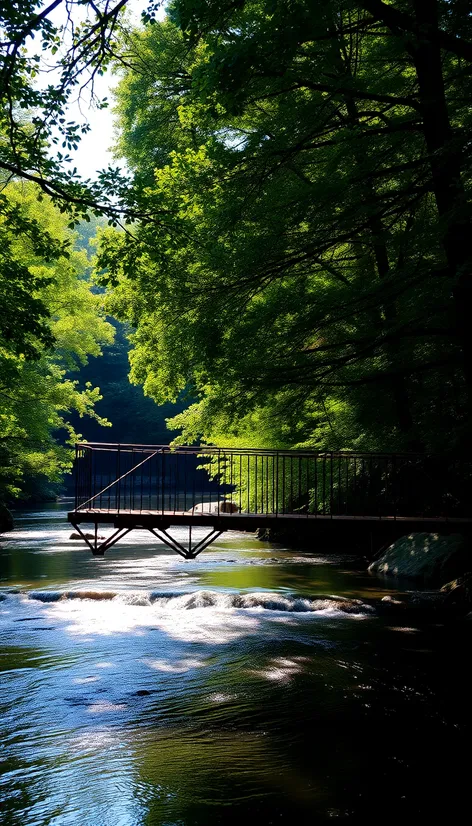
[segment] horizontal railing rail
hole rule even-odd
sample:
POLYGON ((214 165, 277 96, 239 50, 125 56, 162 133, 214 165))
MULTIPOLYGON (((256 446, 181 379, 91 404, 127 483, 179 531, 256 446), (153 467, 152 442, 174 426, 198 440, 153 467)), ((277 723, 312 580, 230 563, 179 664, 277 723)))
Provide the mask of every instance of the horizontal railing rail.
POLYGON ((165 444, 114 443, 98 442, 81 442, 76 444, 76 449, 87 448, 94 450, 104 450, 114 452, 118 450, 134 452, 138 450, 151 452, 159 450, 169 453, 188 453, 200 455, 208 453, 244 453, 263 455, 268 454, 294 456, 300 455, 313 457, 317 456, 374 457, 390 458, 395 456, 423 460, 432 458, 450 461, 452 459, 463 460, 463 456, 459 454, 455 457, 450 454, 434 453, 391 452, 379 451, 334 451, 330 450, 261 448, 239 447, 224 448, 212 445, 202 445, 196 446, 180 445, 174 446, 165 444))
POLYGON ((96 510, 121 513, 125 512, 171 514, 210 512, 227 516, 242 514, 253 515, 307 517, 363 516, 376 518, 419 517, 425 518, 472 517, 472 459, 431 454, 377 453, 334 451, 280 450, 245 448, 222 448, 215 446, 183 446, 99 443, 84 442, 76 445, 75 475, 76 487, 75 507, 77 511, 96 510))

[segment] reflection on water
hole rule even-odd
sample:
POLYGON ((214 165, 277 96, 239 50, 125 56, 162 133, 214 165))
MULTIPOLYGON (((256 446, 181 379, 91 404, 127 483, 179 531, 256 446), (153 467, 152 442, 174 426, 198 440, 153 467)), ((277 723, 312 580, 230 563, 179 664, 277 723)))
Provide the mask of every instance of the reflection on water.
POLYGON ((349 569, 348 560, 258 543, 251 535, 227 534, 195 561, 185 561, 142 532, 113 548, 104 559, 94 558, 81 544, 70 541, 64 511, 57 506, 19 515, 17 532, 0 537, 0 680, 1 726, 0 822, 6 826, 172 826, 241 823, 313 823, 336 818, 365 822, 388 822, 401 816, 446 817, 456 823, 467 794, 467 748, 470 736, 467 647, 470 634, 467 624, 451 629, 419 625, 410 617, 381 617, 370 605, 387 591, 385 584, 349 569))

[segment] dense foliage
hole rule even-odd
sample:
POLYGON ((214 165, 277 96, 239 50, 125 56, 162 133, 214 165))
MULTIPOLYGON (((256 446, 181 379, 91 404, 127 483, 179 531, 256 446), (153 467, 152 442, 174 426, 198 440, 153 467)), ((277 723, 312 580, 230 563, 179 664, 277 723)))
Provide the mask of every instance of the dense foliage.
POLYGON ((70 456, 55 438, 61 431, 73 439, 78 416, 93 411, 99 390, 78 390, 72 371, 111 342, 112 331, 100 308, 106 288, 106 310, 126 325, 101 366, 95 361, 81 378, 100 378, 119 421, 115 439, 130 419, 161 435, 161 421, 121 379, 126 357, 125 330, 132 330, 131 377, 159 405, 188 401, 171 423, 184 440, 270 446, 440 450, 470 448, 472 395, 472 267, 470 245, 472 22, 468 3, 456 0, 171 0, 165 21, 155 19, 160 2, 149 2, 139 27, 130 25, 126 0, 53 0, 49 5, 23 0, 0 7, 0 245, 0 486, 11 495, 28 490, 28 478, 58 479, 70 456), (117 156, 128 168, 102 170, 95 182, 81 181, 68 156, 88 127, 70 119, 67 108, 72 97, 94 94, 94 78, 113 64, 119 75, 117 156), (92 215, 102 216, 97 266, 99 290, 89 288, 85 253, 73 249, 72 228, 92 215))
POLYGON ((128 214, 116 203, 117 191, 127 183, 123 174, 110 169, 102 171, 95 182, 82 181, 69 156, 89 127, 86 123, 75 121, 68 111, 68 102, 79 99, 100 107, 108 104, 96 98, 94 90, 95 78, 105 70, 113 54, 114 30, 119 24, 127 0, 86 2, 82 0, 16 0, 0 4, 0 503, 16 496, 49 495, 71 464, 72 451, 64 443, 76 440, 71 414, 75 421, 87 414, 99 422, 93 406, 100 398, 99 390, 87 384, 81 391, 73 373, 86 363, 89 355, 99 356, 102 345, 112 341, 113 329, 104 319, 100 298, 91 291, 86 255, 73 250, 74 238, 68 230, 81 220, 90 221, 90 214, 106 215, 113 222, 128 214))
POLYGON ((104 319, 101 297, 93 294, 87 272, 89 266, 86 254, 73 249, 75 237, 67 227, 67 221, 47 199, 38 202, 38 189, 32 184, 11 183, 2 191, 9 218, 0 217, 0 235, 2 254, 0 265, 0 487, 0 502, 17 496, 48 495, 61 480, 63 472, 70 468, 73 454, 67 443, 73 443, 78 437, 70 422, 70 413, 98 418, 93 406, 101 398, 99 390, 88 383, 80 389, 78 381, 71 377, 87 360, 90 355, 99 356, 103 344, 113 341, 113 327, 104 319))
POLYGON ((134 174, 133 196, 137 210, 169 216, 160 229, 145 220, 128 232, 102 232, 99 264, 108 269, 102 280, 112 291, 109 308, 134 326, 131 376, 160 404, 187 389, 200 400, 172 423, 183 429, 183 438, 271 446, 302 444, 337 447, 442 449, 469 444, 472 382, 470 188, 472 20, 462 0, 402 0, 389 4, 372 0, 241 0, 237 2, 174 0, 167 21, 139 29, 122 39, 126 68, 119 90, 120 151, 134 174))

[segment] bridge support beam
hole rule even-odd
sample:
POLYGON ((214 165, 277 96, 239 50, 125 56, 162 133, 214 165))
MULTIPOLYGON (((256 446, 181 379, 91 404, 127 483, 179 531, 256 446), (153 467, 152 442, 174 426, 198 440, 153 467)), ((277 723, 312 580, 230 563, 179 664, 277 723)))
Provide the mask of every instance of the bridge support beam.
MULTIPOLYGON (((192 544, 192 527, 190 524, 187 547, 170 535, 164 527, 158 528, 148 527, 147 530, 160 542, 164 544, 185 559, 190 560, 195 559, 198 555, 212 544, 224 531, 212 528, 206 536, 195 544, 192 544)), ((98 531, 98 521, 94 525, 94 536, 92 540, 87 534, 83 532, 79 524, 73 522, 72 524, 89 548, 94 556, 104 556, 105 552, 123 538, 134 529, 142 529, 141 525, 135 525, 128 527, 118 527, 113 534, 102 541, 99 540, 98 531)))
POLYGON ((104 556, 105 552, 133 529, 131 528, 119 528, 108 538, 101 542, 99 541, 98 534, 98 523, 95 523, 94 530, 94 540, 91 542, 88 536, 83 532, 78 524, 72 523, 74 527, 82 538, 86 543, 94 556, 104 556))
POLYGON ((148 529, 157 539, 165 544, 185 559, 194 559, 204 550, 210 545, 222 534, 221 530, 212 529, 204 538, 194 545, 192 545, 192 527, 190 524, 188 543, 187 548, 173 537, 163 528, 158 529, 152 528, 148 529))

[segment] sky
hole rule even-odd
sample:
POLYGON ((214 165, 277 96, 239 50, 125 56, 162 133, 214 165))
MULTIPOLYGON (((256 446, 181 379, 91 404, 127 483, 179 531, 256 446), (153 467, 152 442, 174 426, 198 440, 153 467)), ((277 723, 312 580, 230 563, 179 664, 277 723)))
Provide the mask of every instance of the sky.
POLYGON ((77 166, 79 174, 84 178, 94 178, 98 170, 106 167, 111 163, 116 163, 113 159, 110 149, 114 141, 114 131, 112 105, 112 88, 117 79, 109 73, 97 79, 96 90, 98 97, 102 98, 106 96, 110 101, 110 108, 98 110, 94 107, 89 107, 84 99, 80 107, 76 104, 70 105, 68 117, 79 122, 87 121, 91 127, 91 131, 82 137, 78 149, 74 152, 68 152, 73 158, 73 165, 77 166))
MULTIPOLYGON (((83 178, 95 178, 97 171, 106 167, 110 164, 123 166, 124 162, 115 161, 110 150, 114 142, 114 128, 112 91, 119 78, 108 71, 104 76, 96 78, 95 91, 99 98, 107 97, 109 101, 109 107, 105 109, 98 109, 91 105, 86 94, 80 104, 73 102, 68 108, 67 119, 82 123, 87 121, 91 128, 90 132, 82 138, 78 149, 74 152, 69 152, 73 159, 72 166, 76 166, 79 173, 83 178)), ((146 0, 129 0, 128 7, 134 20, 139 23, 141 11, 147 6, 146 0)), ((158 19, 163 19, 166 12, 162 9, 157 12, 158 19)))

